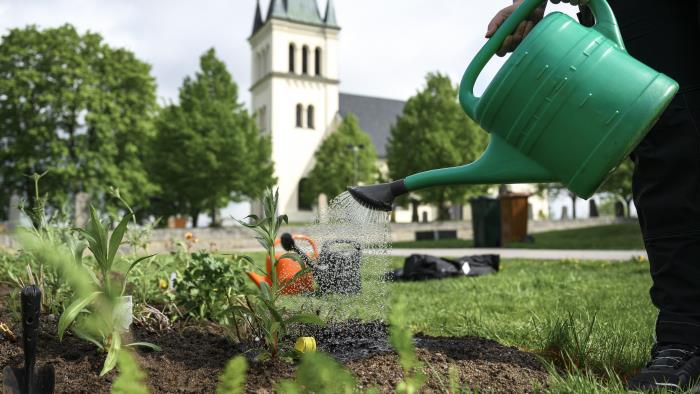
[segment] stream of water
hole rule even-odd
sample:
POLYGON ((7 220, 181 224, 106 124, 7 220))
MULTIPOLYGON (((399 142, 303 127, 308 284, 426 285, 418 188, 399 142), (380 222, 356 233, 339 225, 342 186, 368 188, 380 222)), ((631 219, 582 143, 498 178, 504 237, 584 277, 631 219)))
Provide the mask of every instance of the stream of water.
POLYGON ((321 253, 318 266, 314 273, 317 286, 322 290, 315 295, 294 297, 296 305, 307 313, 316 313, 328 322, 340 322, 350 319, 373 320, 384 320, 386 304, 389 298, 389 286, 384 276, 391 269, 389 212, 373 210, 356 201, 349 193, 345 192, 333 199, 325 212, 320 212, 317 221, 306 230, 306 234, 316 241, 321 253))

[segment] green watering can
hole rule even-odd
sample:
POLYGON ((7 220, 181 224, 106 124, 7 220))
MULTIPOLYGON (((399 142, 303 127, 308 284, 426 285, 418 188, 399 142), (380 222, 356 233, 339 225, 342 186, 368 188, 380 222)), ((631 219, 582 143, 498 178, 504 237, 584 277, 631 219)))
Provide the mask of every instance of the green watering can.
POLYGON ((591 0, 589 6, 597 22, 592 28, 585 27, 563 13, 551 13, 536 25, 501 68, 480 98, 474 97, 473 88, 478 75, 500 47, 508 35, 541 4, 543 0, 526 0, 502 25, 469 65, 460 84, 459 100, 464 111, 491 135, 489 146, 479 159, 467 165, 426 171, 390 183, 347 188, 355 199, 374 209, 391 210, 394 197, 408 192, 434 186, 450 185, 560 182, 581 198, 589 198, 616 167, 644 137, 668 105, 679 88, 675 81, 641 63, 626 52, 614 15, 606 0, 591 0))

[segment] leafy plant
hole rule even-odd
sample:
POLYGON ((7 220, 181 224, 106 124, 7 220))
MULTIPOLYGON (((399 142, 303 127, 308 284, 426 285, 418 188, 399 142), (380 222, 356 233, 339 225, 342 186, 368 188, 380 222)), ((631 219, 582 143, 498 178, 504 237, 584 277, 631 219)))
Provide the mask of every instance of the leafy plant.
POLYGON ((399 299, 392 307, 389 318, 390 322, 390 341, 399 356, 399 361, 403 370, 404 379, 397 384, 396 391, 398 393, 412 394, 418 392, 425 381, 425 376, 422 371, 422 365, 416 355, 415 347, 413 343, 412 334, 408 327, 406 316, 406 305, 404 299, 399 299))
POLYGON ((311 393, 324 394, 331 394, 342 393, 349 394, 358 392, 357 383, 353 375, 339 364, 331 357, 322 353, 305 353, 302 358, 302 361, 296 371, 295 380, 286 380, 277 385, 276 389, 279 392, 291 394, 311 393))
POLYGON ((219 378, 220 382, 216 389, 217 394, 241 394, 245 392, 247 365, 246 359, 242 356, 237 356, 228 362, 223 373, 219 378))
POLYGON ((176 304, 183 308, 188 316, 198 319, 209 319, 224 325, 236 323, 230 319, 236 313, 230 309, 231 305, 239 304, 243 299, 246 287, 246 280, 245 269, 247 264, 245 260, 236 256, 227 257, 221 256, 216 256, 203 252, 193 254, 187 259, 186 266, 179 279, 175 281, 176 304))
MULTIPOLYGON (((288 223, 287 215, 279 215, 277 210, 279 193, 268 189, 263 197, 263 218, 253 215, 237 222, 254 231, 259 244, 265 249, 271 261, 271 286, 262 281, 259 290, 251 297, 245 296, 244 301, 240 301, 231 308, 244 315, 254 335, 263 339, 266 346, 265 352, 259 355, 258 359, 276 358, 282 353, 286 358, 295 355, 291 348, 291 344, 280 343, 280 339, 286 337, 288 325, 295 323, 317 324, 321 325, 325 323, 316 315, 295 313, 279 305, 278 301, 282 291, 285 287, 293 285, 297 279, 307 274, 310 270, 304 263, 297 254, 289 253, 277 257, 275 251, 275 240, 282 225, 288 223), (301 266, 301 270, 290 280, 280 285, 277 275, 277 266, 280 260, 286 258, 297 260, 301 266)), ((252 258, 245 256, 243 258, 254 264, 252 258)))
MULTIPOLYGON (((95 344, 101 350, 107 352, 107 356, 101 375, 105 374, 115 367, 118 353, 122 346, 122 340, 121 335, 125 329, 119 310, 123 308, 123 298, 129 274, 137 264, 154 256, 143 256, 132 262, 119 283, 118 273, 113 271, 114 263, 126 229, 131 214, 125 215, 108 238, 108 224, 99 220, 97 213, 91 206, 91 217, 85 229, 78 229, 81 235, 86 238, 95 261, 95 270, 90 266, 79 261, 75 261, 76 268, 82 269, 90 280, 88 285, 83 284, 82 288, 89 287, 93 290, 80 292, 72 303, 65 309, 58 322, 58 335, 61 340, 69 326, 76 335, 95 344), (74 324, 80 315, 88 311, 91 318, 74 324)), ((123 345, 127 347, 142 346, 157 350, 161 350, 156 345, 138 342, 123 345)))
POLYGON ((111 394, 146 394, 149 392, 147 387, 144 382, 146 379, 146 374, 139 368, 138 364, 131 353, 123 348, 118 353, 117 361, 118 363, 119 374, 112 385, 111 390, 111 394))
MULTIPOLYGON (((63 303, 69 299, 70 291, 61 278, 56 268, 45 264, 26 250, 20 250, 11 263, 3 265, 7 272, 3 276, 8 278, 15 287, 14 296, 28 283, 34 283, 42 290, 41 308, 44 313, 51 314, 60 314, 63 309, 63 303)), ((76 238, 74 232, 67 224, 66 215, 61 211, 54 210, 53 215, 48 215, 46 206, 47 196, 40 193, 40 181, 49 171, 39 174, 35 173, 29 176, 34 185, 33 205, 28 208, 23 202, 19 208, 31 221, 31 225, 27 227, 21 227, 21 231, 28 232, 38 239, 61 244, 66 246, 77 261, 80 261, 87 246, 86 242, 76 238)))

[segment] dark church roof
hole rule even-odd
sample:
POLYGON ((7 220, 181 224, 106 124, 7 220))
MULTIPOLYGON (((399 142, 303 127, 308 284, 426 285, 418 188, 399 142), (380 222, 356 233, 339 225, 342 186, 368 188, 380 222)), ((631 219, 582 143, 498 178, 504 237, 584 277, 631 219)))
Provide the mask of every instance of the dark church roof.
POLYGON ((372 97, 340 93, 339 102, 339 113, 343 118, 349 113, 353 113, 358 117, 361 128, 370 135, 377 151, 377 155, 381 158, 386 158, 386 147, 390 134, 391 128, 395 123, 397 118, 403 111, 405 102, 397 100, 372 97))
POLYGON ((254 18, 253 31, 253 35, 268 21, 272 18, 286 20, 293 22, 333 28, 338 29, 339 27, 337 22, 333 0, 328 1, 324 16, 322 16, 318 8, 317 0, 271 0, 265 20, 263 22, 259 1, 256 6, 256 14, 254 18))

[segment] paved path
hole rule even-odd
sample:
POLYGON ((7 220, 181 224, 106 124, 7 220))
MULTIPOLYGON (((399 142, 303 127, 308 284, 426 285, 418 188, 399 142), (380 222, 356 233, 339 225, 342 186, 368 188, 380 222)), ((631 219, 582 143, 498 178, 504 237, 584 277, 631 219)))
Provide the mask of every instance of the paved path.
POLYGON ((427 254, 444 257, 459 257, 467 255, 484 254, 498 254, 503 258, 514 259, 512 258, 524 259, 551 260, 572 259, 587 260, 628 260, 637 256, 642 256, 647 257, 646 251, 642 250, 621 251, 617 250, 562 250, 540 249, 525 249, 493 248, 437 249, 400 249, 396 248, 391 250, 392 256, 408 256, 412 254, 427 254))

